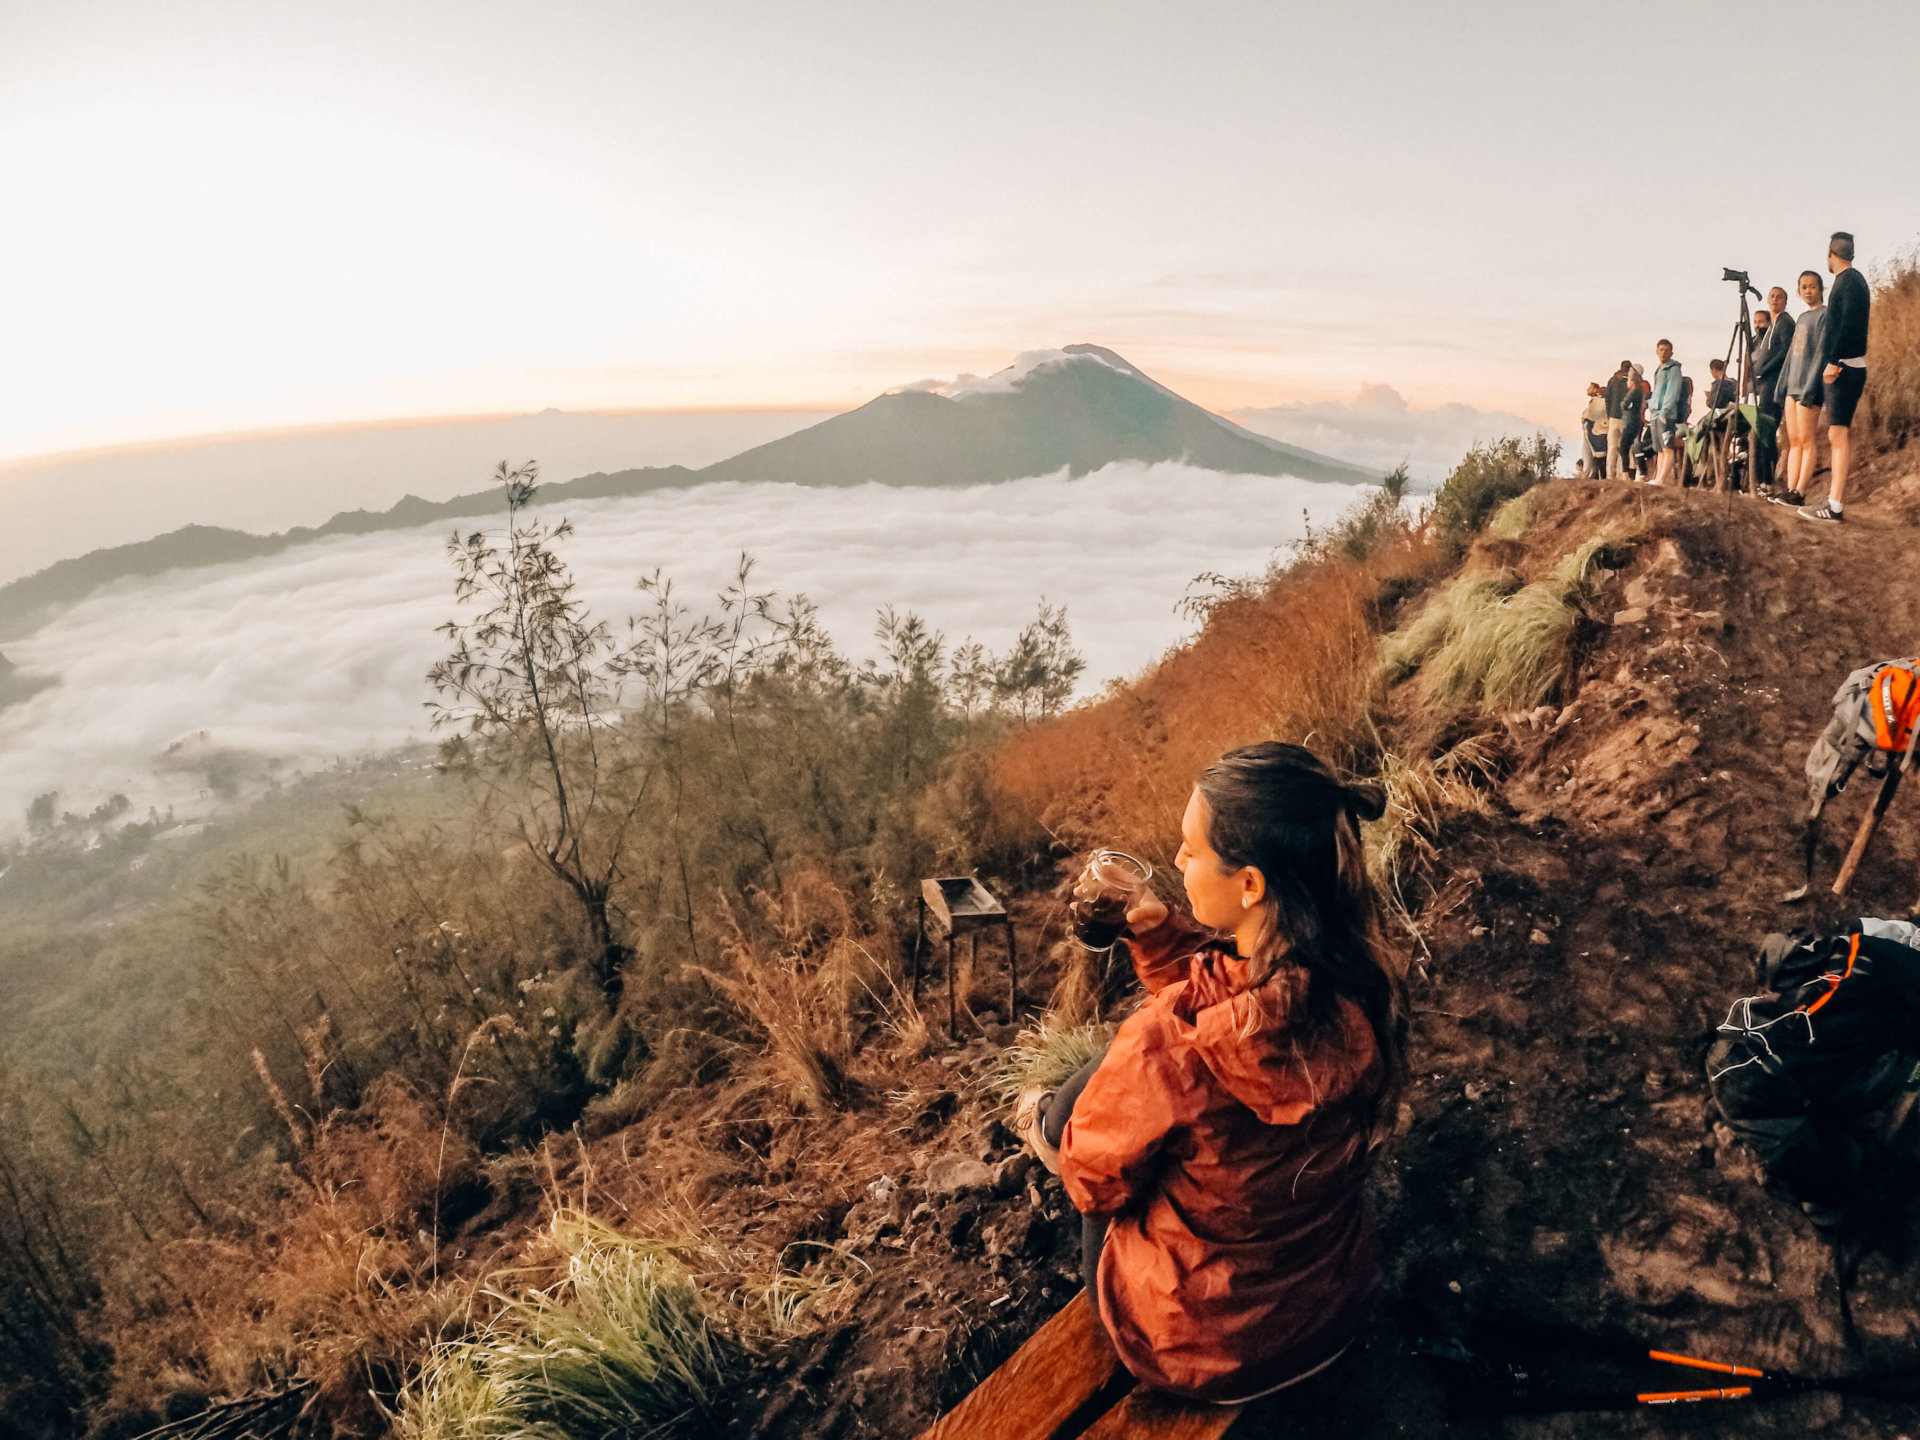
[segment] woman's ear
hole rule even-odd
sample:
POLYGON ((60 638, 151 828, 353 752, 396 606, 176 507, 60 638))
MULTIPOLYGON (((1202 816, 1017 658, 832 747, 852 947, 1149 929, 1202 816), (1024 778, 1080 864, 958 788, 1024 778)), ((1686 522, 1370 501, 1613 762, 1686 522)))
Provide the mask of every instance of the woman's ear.
POLYGON ((1246 866, 1238 873, 1241 886, 1241 903, 1243 910, 1250 910, 1264 901, 1266 890, 1266 884, 1262 872, 1255 867, 1246 866))

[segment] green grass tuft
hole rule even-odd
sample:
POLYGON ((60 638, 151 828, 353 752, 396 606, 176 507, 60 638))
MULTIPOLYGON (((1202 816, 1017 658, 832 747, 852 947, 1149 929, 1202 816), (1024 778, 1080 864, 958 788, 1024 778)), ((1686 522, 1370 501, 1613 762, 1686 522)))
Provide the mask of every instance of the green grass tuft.
POLYGON ((1496 510, 1486 524, 1484 533, 1492 538, 1512 540, 1518 539, 1533 525, 1538 513, 1538 496, 1532 491, 1527 491, 1507 501, 1496 510))
POLYGON ((1473 609, 1450 639, 1423 667, 1421 684, 1426 698, 1447 707, 1476 703, 1489 712, 1541 705, 1560 687, 1567 659, 1567 647, 1578 613, 1554 585, 1532 584, 1498 601, 1473 609))
POLYGON ((1381 654, 1389 684, 1409 677, 1459 634, 1472 618, 1516 591, 1525 583, 1516 572, 1504 570, 1491 575, 1479 574, 1458 577, 1436 592, 1408 625, 1382 639, 1381 654))
POLYGON ((1473 705, 1488 713, 1533 708, 1557 696, 1566 678, 1572 637, 1585 605, 1593 599, 1601 573, 1624 564, 1626 545, 1611 530, 1588 538, 1559 562, 1544 580, 1522 585, 1514 572, 1459 577, 1434 595, 1406 627, 1382 639, 1381 656, 1386 679, 1393 684, 1419 672, 1422 698, 1441 710, 1473 705))
POLYGON ((1024 1029, 1003 1057, 988 1083, 991 1093, 1002 1106, 1010 1110, 1024 1091, 1034 1087, 1056 1089, 1108 1046, 1116 1027, 1102 1022, 1064 1024, 1052 1016, 1042 1017, 1037 1026, 1024 1029))
POLYGON ((553 1222, 552 1238, 567 1256, 566 1276, 548 1289, 487 1292, 500 1308, 476 1334, 437 1348, 402 1397, 397 1429, 404 1440, 595 1440, 664 1434, 697 1418, 713 1400, 723 1372, 723 1347, 698 1288, 684 1266, 662 1246, 626 1237, 583 1215, 562 1213, 553 1222))

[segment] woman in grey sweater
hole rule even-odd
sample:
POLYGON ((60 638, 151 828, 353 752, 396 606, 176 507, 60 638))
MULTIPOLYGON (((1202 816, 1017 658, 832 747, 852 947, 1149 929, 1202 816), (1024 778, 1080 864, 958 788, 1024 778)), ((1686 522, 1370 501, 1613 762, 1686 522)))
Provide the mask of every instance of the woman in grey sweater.
POLYGON ((1813 271, 1804 271, 1797 284, 1801 298, 1810 308, 1798 320, 1783 375, 1783 421, 1787 434, 1787 449, 1781 469, 1786 481, 1786 493, 1775 502, 1793 506, 1802 505, 1817 462, 1817 420, 1825 398, 1819 360, 1826 315, 1823 277, 1813 271))

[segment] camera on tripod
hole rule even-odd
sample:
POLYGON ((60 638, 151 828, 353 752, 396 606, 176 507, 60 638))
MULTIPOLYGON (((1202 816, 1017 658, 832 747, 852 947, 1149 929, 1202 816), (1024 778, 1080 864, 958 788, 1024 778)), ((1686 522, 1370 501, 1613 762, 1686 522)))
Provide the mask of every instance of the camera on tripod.
POLYGON ((1743 292, 1751 292, 1756 299, 1762 299, 1761 293, 1752 284, 1749 272, 1723 267, 1723 281, 1735 283, 1740 286, 1743 292))

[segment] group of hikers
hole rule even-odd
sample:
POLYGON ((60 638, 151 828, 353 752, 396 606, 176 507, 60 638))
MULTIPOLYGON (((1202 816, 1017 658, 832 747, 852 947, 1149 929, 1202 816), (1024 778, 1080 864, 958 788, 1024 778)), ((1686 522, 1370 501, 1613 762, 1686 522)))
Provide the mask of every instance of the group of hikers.
POLYGON ((1870 287, 1854 265, 1854 236, 1838 231, 1830 239, 1826 263, 1832 283, 1816 270, 1803 271, 1796 287, 1804 309, 1794 316, 1786 288, 1775 285, 1766 295, 1766 308, 1754 314, 1747 345, 1735 344, 1735 374, 1721 357, 1710 360, 1702 421, 1693 423, 1694 386, 1666 338, 1657 341, 1654 373, 1649 379, 1642 365, 1623 360, 1607 382, 1590 382, 1582 421, 1582 474, 1665 485, 1687 476, 1690 430, 1728 426, 1749 437, 1754 492, 1782 505, 1799 507, 1803 518, 1824 523, 1843 523, 1846 486, 1852 459, 1851 426, 1865 386, 1870 287), (1831 451, 1830 477, 1825 501, 1816 507, 1806 505, 1817 465, 1822 413, 1831 451))
MULTIPOLYGON (((1226 753, 1200 774, 1182 819, 1177 858, 1186 905, 1170 906, 1141 878, 1115 888, 1098 855, 1075 884, 1076 902, 1124 904, 1126 944, 1145 996, 1104 1052, 1055 1089, 1032 1088, 1017 1104, 1014 1126, 1081 1212, 1085 1294, 1120 1359, 1143 1385, 1194 1399, 1233 1405, 1287 1388, 1330 1366, 1355 1341, 1382 1287, 1365 1190, 1369 1169, 1398 1109, 1396 1095, 1407 1070, 1409 1013, 1403 966, 1386 939, 1359 827, 1385 812, 1383 791, 1346 777, 1304 746, 1267 742, 1226 753)), ((1898 1200, 1917 1174, 1910 1113, 1920 1086, 1920 926, 1863 916, 1834 929, 1763 941, 1758 992, 1735 1001, 1705 1062, 1718 1115, 1759 1160, 1770 1192, 1834 1237, 1898 1200)), ((1912 753, 1920 706, 1920 660, 1872 665, 1851 677, 1806 764, 1816 812, 1858 767, 1876 775, 1912 753)))

